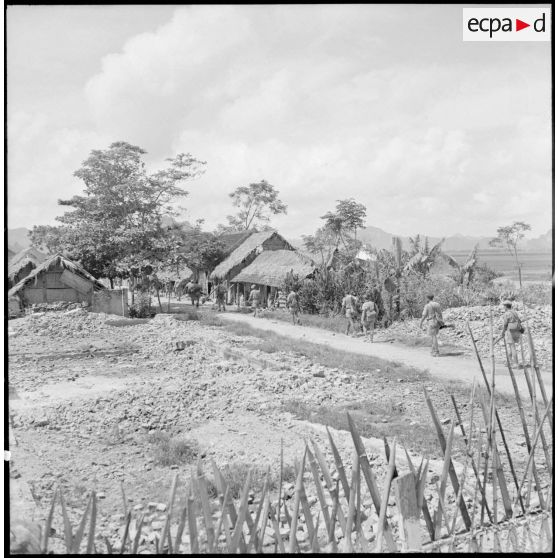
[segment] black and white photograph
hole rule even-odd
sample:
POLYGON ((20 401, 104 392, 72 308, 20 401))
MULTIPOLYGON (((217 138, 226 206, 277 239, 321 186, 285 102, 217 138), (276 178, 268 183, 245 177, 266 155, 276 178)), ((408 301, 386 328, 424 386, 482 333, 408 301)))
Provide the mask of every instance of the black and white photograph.
POLYGON ((4 267, 5 277, 4 471, 5 539, 12 554, 552 553, 554 549, 554 4, 427 4, 423 3, 221 5, 155 4, 17 4, 5 3, 4 267))

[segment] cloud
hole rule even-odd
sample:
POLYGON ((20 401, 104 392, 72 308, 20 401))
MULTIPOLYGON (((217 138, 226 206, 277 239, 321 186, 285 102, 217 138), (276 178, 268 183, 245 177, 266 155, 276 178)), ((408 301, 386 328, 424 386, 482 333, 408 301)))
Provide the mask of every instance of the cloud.
POLYGON ((54 133, 51 142, 59 165, 73 164, 77 149, 99 147, 100 138, 121 139, 146 147, 153 168, 177 152, 188 152, 208 162, 206 175, 184 187, 192 193, 185 203, 190 218, 205 218, 208 226, 216 226, 233 210, 227 194, 240 185, 265 179, 277 187, 290 212, 272 222, 292 235, 312 233, 321 223, 319 218, 342 198, 353 197, 368 206, 368 223, 402 234, 425 233, 442 236, 454 233, 491 234, 496 213, 502 220, 525 219, 545 232, 551 224, 550 125, 550 75, 540 52, 533 49, 513 60, 501 46, 463 45, 458 24, 454 38, 447 30, 455 23, 456 11, 414 7, 336 6, 213 7, 195 6, 178 8, 169 22, 148 33, 142 33, 127 41, 120 52, 104 57, 101 71, 90 77, 83 91, 95 128, 54 133), (418 33, 438 12, 440 16, 430 35, 418 33), (64 141, 77 145, 65 154, 64 141))

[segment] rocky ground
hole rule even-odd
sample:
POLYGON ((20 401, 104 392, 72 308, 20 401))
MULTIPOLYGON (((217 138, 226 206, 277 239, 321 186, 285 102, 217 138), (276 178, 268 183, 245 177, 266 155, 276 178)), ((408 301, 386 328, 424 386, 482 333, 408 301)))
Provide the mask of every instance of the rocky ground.
MULTIPOLYGON (((430 457, 433 474, 441 469, 441 454, 424 399, 423 388, 427 390, 443 423, 448 425, 453 414, 449 393, 455 392, 463 415, 468 417, 467 393, 456 386, 443 384, 418 371, 399 374, 380 369, 346 370, 319 365, 296 353, 261 352, 257 347, 261 340, 238 335, 223 327, 204 325, 203 321, 178 321, 174 315, 159 315, 152 320, 133 320, 89 313, 79 308, 66 312, 37 313, 9 322, 9 363, 10 417, 17 444, 12 449, 11 477, 26 480, 39 507, 38 516, 43 519, 56 486, 61 485, 76 524, 90 491, 95 488, 100 499, 99 531, 116 545, 123 518, 122 484, 128 508, 148 514, 142 548, 148 549, 162 526, 166 497, 175 472, 180 474, 179 504, 183 503, 192 463, 199 461, 209 474, 211 459, 221 468, 232 463, 264 469, 269 465, 278 476, 281 447, 287 464, 302 456, 305 440, 315 439, 331 461, 331 456, 324 427, 316 422, 325 422, 342 429, 345 411, 353 413, 368 437, 398 436, 420 463, 420 454, 430 457), (160 441, 165 437, 181 446, 184 458, 171 463, 162 458, 160 441), (175 350, 180 340, 187 346, 183 351, 175 350)), ((511 447, 525 458, 526 452, 516 409, 506 405, 499 410, 511 447)), ((372 463, 377 465, 380 482, 386 466, 382 440, 372 439, 366 443, 372 463)), ((333 429, 344 462, 350 466, 353 447, 348 432, 333 429)), ((457 440, 454 456, 458 461, 463 454, 463 442, 457 440)), ((405 467, 404 452, 400 451, 399 467, 405 467)), ((63 529, 58 518, 54 529, 63 529)), ((294 490, 291 478, 286 490, 294 490)), ((429 486, 429 499, 436 487, 429 486)))
MULTIPOLYGON (((469 323, 481 357, 488 357, 490 353, 490 306, 475 306, 470 307, 448 308, 443 314, 445 323, 456 327, 443 329, 440 334, 440 339, 443 344, 450 344, 472 351, 471 339, 467 327, 467 321, 469 323)), ((552 307, 548 305, 524 308, 516 307, 524 324, 530 327, 538 363, 542 369, 551 369, 553 354, 552 331, 552 307)), ((378 339, 395 335, 407 336, 413 340, 422 339, 426 342, 425 333, 420 331, 419 327, 420 319, 412 319, 392 324, 387 330, 378 332, 378 339)), ((493 313, 493 324, 494 338, 498 338, 502 331, 504 311, 502 307, 492 307, 493 313)), ((495 356, 498 360, 505 363, 506 359, 504 345, 501 340, 494 348, 495 356)), ((528 363, 529 357, 529 348, 526 334, 524 335, 523 343, 525 359, 528 363)), ((518 344, 518 357, 521 362, 521 354, 518 344)))

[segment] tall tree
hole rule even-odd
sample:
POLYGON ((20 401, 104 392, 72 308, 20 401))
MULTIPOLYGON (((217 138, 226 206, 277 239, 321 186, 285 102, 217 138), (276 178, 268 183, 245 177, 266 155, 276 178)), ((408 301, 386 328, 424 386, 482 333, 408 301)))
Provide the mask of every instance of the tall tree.
POLYGON ((518 256, 518 247, 519 241, 525 237, 525 232, 531 230, 531 225, 521 221, 515 221, 512 225, 500 227, 497 230, 497 236, 490 241, 490 245, 496 247, 506 247, 509 252, 515 260, 521 290, 522 287, 522 274, 521 269, 522 265, 518 256))
POLYGON ((352 198, 343 200, 337 200, 336 210, 327 213, 321 217, 325 222, 325 228, 329 230, 336 240, 337 249, 341 243, 348 250, 351 248, 358 249, 357 232, 358 228, 365 228, 366 206, 357 202, 352 198))
MULTIPOLYGON (((160 225, 163 215, 173 214, 172 201, 189 194, 178 185, 183 181, 194 178, 203 172, 204 163, 187 154, 180 154, 172 159, 166 159, 169 166, 152 174, 147 173, 143 159, 145 150, 125 142, 115 142, 104 150, 93 150, 74 175, 85 183, 84 195, 78 195, 66 200, 59 200, 59 205, 72 208, 57 219, 62 225, 57 232, 68 255, 79 261, 93 274, 111 279, 117 276, 127 276, 130 269, 140 266, 155 256, 163 243, 167 230, 160 225)), ((34 231, 38 241, 41 236, 45 239, 44 231, 34 231)))
POLYGON ((288 206, 279 199, 279 193, 273 185, 269 184, 265 179, 257 183, 252 183, 247 186, 238 187, 235 191, 229 194, 233 201, 234 206, 240 209, 236 215, 229 215, 227 218, 231 230, 249 230, 253 228, 261 228, 267 226, 272 215, 286 214, 288 206))

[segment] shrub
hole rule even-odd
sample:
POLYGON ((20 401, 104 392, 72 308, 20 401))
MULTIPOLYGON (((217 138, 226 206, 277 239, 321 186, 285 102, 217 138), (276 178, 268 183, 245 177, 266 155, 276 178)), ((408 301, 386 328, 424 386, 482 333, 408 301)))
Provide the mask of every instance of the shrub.
POLYGON ((171 438, 168 433, 160 431, 154 431, 149 434, 148 441, 154 445, 154 457, 156 462, 163 466, 179 465, 185 463, 191 463, 196 460, 200 452, 197 442, 186 438, 171 438))
POLYGON ((130 307, 129 312, 129 316, 132 318, 146 318, 150 317, 152 313, 151 304, 151 295, 147 292, 141 291, 136 294, 134 302, 130 307))

